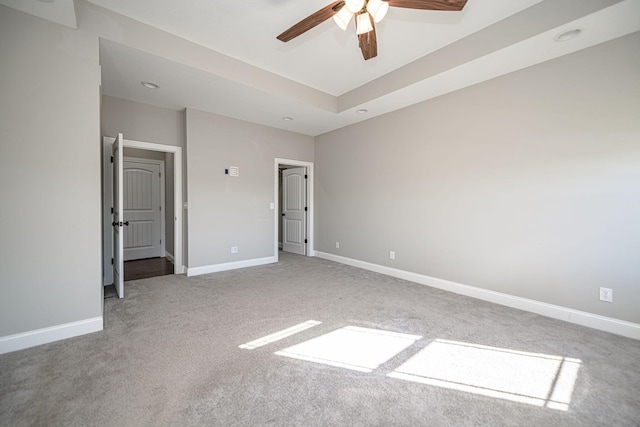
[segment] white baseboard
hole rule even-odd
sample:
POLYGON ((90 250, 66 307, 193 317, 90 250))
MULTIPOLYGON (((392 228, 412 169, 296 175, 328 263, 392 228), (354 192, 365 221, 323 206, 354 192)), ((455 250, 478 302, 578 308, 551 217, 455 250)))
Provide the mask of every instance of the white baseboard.
POLYGON ((324 259, 356 267, 440 289, 518 309, 592 328, 635 339, 640 339, 640 324, 634 323, 590 313, 520 297, 441 279, 353 259, 319 251, 315 251, 315 256, 324 259))
POLYGON ((268 257, 232 262, 191 268, 187 268, 187 275, 188 277, 211 273, 230 270, 243 268, 263 265, 271 263, 277 262, 276 258, 272 256, 273 257, 268 257))
POLYGON ((103 316, 88 319, 45 328, 2 337, 0 337, 0 354, 7 353, 52 342, 103 330, 103 316))
POLYGON ((169 253, 170 252, 165 251, 165 257, 170 261, 173 263, 175 260, 173 254, 169 253))

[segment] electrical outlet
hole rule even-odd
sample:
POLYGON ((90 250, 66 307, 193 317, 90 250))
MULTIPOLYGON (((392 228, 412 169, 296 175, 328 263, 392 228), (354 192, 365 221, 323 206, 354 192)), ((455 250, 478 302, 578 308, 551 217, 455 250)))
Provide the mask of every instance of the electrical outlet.
POLYGON ((390 251, 389 253, 389 257, 391 260, 395 260, 395 251, 390 251))
POLYGON ((237 246, 233 246, 232 248, 231 246, 231 253, 234 254, 238 253, 238 248, 237 246))
POLYGON ((340 246, 339 242, 336 242, 335 244, 335 248, 338 249, 340 248, 340 246))
POLYGON ((600 300, 603 301, 608 302, 612 302, 613 298, 613 292, 611 288, 606 288, 600 287, 600 300))

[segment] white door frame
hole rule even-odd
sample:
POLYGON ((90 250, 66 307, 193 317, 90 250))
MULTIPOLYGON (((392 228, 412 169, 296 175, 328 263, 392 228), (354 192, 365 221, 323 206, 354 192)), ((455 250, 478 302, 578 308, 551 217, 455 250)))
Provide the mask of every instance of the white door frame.
POLYGON ((166 252, 165 247, 166 247, 165 212, 166 214, 165 197, 165 161, 153 159, 149 159, 130 157, 124 157, 122 162, 129 162, 150 164, 159 165, 161 175, 160 184, 160 238, 161 242, 160 247, 161 256, 165 256, 166 252))
POLYGON ((308 177, 306 184, 308 206, 307 217, 307 256, 315 256, 314 247, 314 166, 313 162, 295 160, 280 158, 274 158, 274 177, 274 258, 277 263, 279 254, 278 239, 279 222, 281 219, 277 206, 279 199, 279 166, 285 166, 306 167, 308 177))
MULTIPOLYGON (((123 146, 126 148, 134 148, 169 153, 174 154, 174 268, 174 274, 183 274, 185 270, 183 263, 183 207, 182 184, 183 175, 182 170, 183 165, 182 160, 182 147, 123 139, 123 146)), ((110 182, 111 178, 111 165, 110 161, 111 153, 111 147, 115 138, 111 137, 103 137, 103 191, 104 195, 103 204, 103 229, 104 236, 110 236, 112 231, 111 228, 111 216, 112 190, 110 182)), ((103 260, 103 284, 106 285, 111 283, 104 283, 106 275, 105 271, 111 268, 111 253, 104 249, 103 260)), ((103 247, 107 248, 106 240, 103 247)))
POLYGON ((123 220, 123 136, 120 132, 111 146, 112 150, 111 155, 111 164, 109 169, 112 173, 112 179, 109 180, 112 185, 111 209, 112 213, 112 231, 109 235, 111 242, 113 257, 111 260, 112 267, 110 271, 113 275, 113 282, 118 298, 124 298, 124 271, 123 248, 123 238, 124 226, 128 225, 123 220))

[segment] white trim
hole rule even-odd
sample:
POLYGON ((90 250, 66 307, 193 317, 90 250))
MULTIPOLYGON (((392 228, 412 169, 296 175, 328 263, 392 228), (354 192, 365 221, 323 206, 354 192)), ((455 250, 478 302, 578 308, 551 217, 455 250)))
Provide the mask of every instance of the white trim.
MULTIPOLYGON (((183 166, 182 161, 182 147, 146 142, 123 139, 123 146, 126 148, 134 148, 169 153, 174 154, 174 274, 183 274, 186 270, 183 264, 183 209, 182 183, 183 177, 182 170, 183 166)), ((111 187, 107 178, 107 171, 110 171, 110 155, 106 152, 116 138, 108 137, 103 137, 104 151, 103 192, 104 190, 104 212, 103 223, 104 235, 108 236, 111 229, 110 222, 110 213, 111 187)), ((110 264, 111 256, 104 251, 103 263, 105 270, 110 264)), ((103 271, 103 284, 107 285, 111 283, 106 283, 106 273, 103 271)))
POLYGON ((274 254, 275 262, 278 262, 279 248, 279 240, 278 236, 279 222, 281 218, 279 214, 278 204, 279 198, 279 165, 289 166, 306 167, 308 176, 307 183, 308 214, 307 217, 307 256, 314 256, 314 176, 314 162, 303 161, 280 158, 274 158, 274 177, 274 254))
POLYGON ((315 251, 315 256, 324 259, 360 268, 432 287, 494 303, 538 314, 580 325, 635 339, 640 339, 640 324, 630 322, 555 305, 463 284, 446 280, 357 260, 319 251, 315 251))
MULTIPOLYGON (((128 157, 123 157, 123 163, 127 162, 149 164, 158 165, 160 170, 159 184, 160 188, 160 255, 165 254, 166 240, 166 226, 165 222, 166 210, 165 178, 166 180, 165 171, 165 161, 163 160, 128 157)), ((125 261, 129 259, 125 259, 125 261)))
POLYGON ((35 330, 3 337, 0 338, 0 354, 3 354, 61 340, 99 331, 103 330, 103 316, 83 320, 35 330))
MULTIPOLYGON (((173 255, 167 251, 165 251, 165 257, 170 261, 173 263, 174 263, 174 259, 175 260, 173 255)), ((175 265, 174 266, 175 268, 175 265)))
POLYGON ((189 268, 187 268, 187 276, 194 276, 230 270, 263 265, 277 262, 277 258, 273 257, 266 257, 264 258, 260 258, 224 263, 205 266, 189 268))

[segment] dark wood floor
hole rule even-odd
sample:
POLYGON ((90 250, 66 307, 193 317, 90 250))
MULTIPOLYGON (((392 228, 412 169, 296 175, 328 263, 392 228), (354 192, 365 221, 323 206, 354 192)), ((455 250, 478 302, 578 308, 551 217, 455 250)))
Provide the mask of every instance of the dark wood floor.
POLYGON ((127 281, 153 277, 174 274, 174 268, 173 263, 166 258, 162 257, 163 258, 153 258, 129 261, 124 262, 124 280, 127 281))

